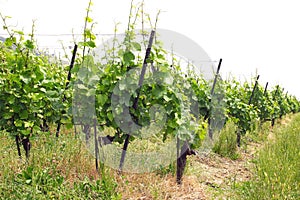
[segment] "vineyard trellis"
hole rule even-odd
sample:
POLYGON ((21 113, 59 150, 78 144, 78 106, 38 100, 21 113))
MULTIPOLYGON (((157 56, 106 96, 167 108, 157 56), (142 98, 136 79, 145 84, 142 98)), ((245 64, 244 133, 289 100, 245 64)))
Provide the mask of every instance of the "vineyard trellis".
MULTIPOLYGON (((0 42, 0 129, 9 133, 15 139, 19 157, 21 158, 21 144, 23 146, 27 160, 30 156, 30 136, 50 132, 49 127, 57 126, 56 137, 58 137, 61 125, 71 128, 77 123, 81 125, 87 141, 91 138, 91 129, 94 128, 96 166, 98 171, 99 154, 98 146, 114 143, 124 144, 119 169, 122 170, 126 151, 129 142, 139 138, 138 131, 128 124, 132 121, 141 126, 149 126, 152 115, 149 111, 152 105, 160 104, 167 114, 165 123, 161 132, 157 133, 163 142, 172 137, 177 139, 177 150, 180 151, 177 161, 177 181, 180 185, 186 160, 186 156, 194 154, 201 145, 208 128, 209 138, 217 130, 212 128, 210 122, 210 110, 215 109, 212 97, 214 93, 222 91, 225 107, 219 110, 225 121, 231 120, 235 122, 239 129, 237 136, 237 143, 240 147, 240 138, 248 131, 254 130, 256 122, 263 123, 270 120, 274 126, 276 119, 290 113, 300 112, 300 103, 296 97, 284 92, 283 88, 278 85, 274 88, 268 90, 268 82, 264 88, 259 84, 257 75, 254 85, 247 82, 241 83, 233 79, 224 80, 220 79, 219 72, 222 60, 220 60, 213 85, 202 77, 194 73, 183 73, 179 62, 175 63, 173 58, 171 65, 168 59, 167 53, 162 47, 160 41, 154 39, 155 31, 151 32, 150 41, 146 50, 146 55, 142 60, 138 55, 144 52, 143 45, 135 41, 136 18, 140 13, 129 13, 135 20, 129 22, 124 41, 113 47, 115 49, 106 49, 106 64, 102 65, 96 62, 91 55, 84 52, 95 48, 96 35, 92 32, 93 24, 88 11, 85 20, 84 41, 74 45, 72 61, 68 67, 64 66, 61 62, 53 61, 46 55, 36 53, 37 47, 34 38, 34 24, 28 40, 22 31, 13 30, 7 23, 7 18, 1 15, 4 27, 9 36, 4 42, 0 42), (83 97, 86 102, 95 102, 95 117, 91 115, 85 115, 87 107, 80 103, 82 99, 76 97, 83 97), (114 136, 100 137, 97 132, 97 122, 103 131, 103 127, 111 127, 114 131, 114 136), (158 84, 152 83, 142 84, 147 65, 151 65, 146 76, 151 78, 149 72, 158 84), (72 106, 77 103, 81 105, 76 109, 77 121, 74 122, 72 106), (126 114, 125 110, 130 114, 130 118, 117 118, 126 114), (112 98, 117 99, 120 105, 112 105, 112 98), (182 93, 183 104, 179 99, 176 93, 182 93), (120 123, 127 127, 126 132, 120 128, 120 123), (142 73, 139 77, 133 72, 138 72, 142 68, 142 73), (195 97, 192 101, 186 100, 189 95, 195 97), (77 48, 83 49, 83 54, 78 53, 77 48), (130 75, 130 79, 124 79, 125 75, 130 75), (170 77, 174 78, 170 82, 170 77)), ((156 27, 152 27, 154 31, 156 27)))

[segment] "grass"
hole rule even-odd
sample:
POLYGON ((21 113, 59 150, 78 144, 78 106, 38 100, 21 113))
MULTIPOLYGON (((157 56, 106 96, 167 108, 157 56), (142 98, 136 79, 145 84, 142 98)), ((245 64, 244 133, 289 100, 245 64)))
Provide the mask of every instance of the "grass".
MULTIPOLYGON (((199 184, 196 179, 184 178, 185 182, 181 187, 177 186, 174 175, 177 166, 172 163, 153 172, 140 174, 130 173, 123 173, 120 176, 115 170, 102 166, 99 174, 95 169, 94 158, 88 151, 83 143, 72 134, 64 131, 58 139, 54 135, 46 134, 31 138, 32 149, 31 147, 30 158, 27 162, 24 157, 21 161, 17 154, 14 140, 6 133, 1 133, 0 138, 0 152, 2 152, 0 163, 0 199, 136 199, 140 198, 157 199, 177 199, 182 196, 189 195, 189 190, 196 190, 195 195, 199 195, 203 196, 201 188, 195 186, 199 184)), ((138 146, 145 150, 146 146, 138 146)))
POLYGON ((71 134, 62 134, 58 139, 53 135, 45 135, 33 138, 31 142, 32 148, 29 160, 20 159, 17 154, 15 145, 13 141, 6 133, 0 135, 0 151, 2 152, 0 166, 0 199, 113 199, 121 199, 120 195, 116 191, 117 183, 109 175, 109 170, 103 168, 100 175, 95 169, 92 155, 85 149, 83 144, 71 134))
POLYGON ((273 134, 263 146, 254 162, 255 167, 253 171, 255 175, 250 181, 245 182, 238 187, 238 191, 239 195, 236 199, 300 199, 300 126, 300 114, 296 114, 290 123, 283 122, 275 127, 271 134, 273 134))
POLYGON ((224 157, 228 157, 234 160, 239 158, 239 154, 237 153, 236 136, 237 127, 236 126, 233 122, 229 121, 221 131, 220 131, 218 140, 216 142, 214 145, 213 150, 216 153, 224 157))
MULTIPOLYGON (((299 199, 300 181, 299 165, 300 161, 299 143, 300 121, 300 113, 283 119, 277 122, 275 128, 270 128, 270 124, 263 124, 255 133, 245 136, 243 144, 250 144, 246 147, 236 149, 235 136, 236 127, 232 123, 228 123, 221 132, 219 140, 215 145, 214 149, 218 154, 213 153, 206 155, 188 156, 187 165, 182 185, 178 186, 175 179, 176 163, 172 163, 151 173, 125 173, 119 174, 114 170, 101 165, 99 174, 95 169, 94 157, 89 153, 84 144, 71 133, 64 131, 59 138, 48 134, 38 136, 32 139, 32 150, 28 161, 18 158, 14 140, 6 133, 0 133, 0 150, 1 154, 0 165, 0 199, 234 199, 299 199), (252 154, 258 149, 258 154, 252 154)), ((158 150, 153 145, 154 141, 145 142, 136 140, 129 145, 132 151, 158 150)))

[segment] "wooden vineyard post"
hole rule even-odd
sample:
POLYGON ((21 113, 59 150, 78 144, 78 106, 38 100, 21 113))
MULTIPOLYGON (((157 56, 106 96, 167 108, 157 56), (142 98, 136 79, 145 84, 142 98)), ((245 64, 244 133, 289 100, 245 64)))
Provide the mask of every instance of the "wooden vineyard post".
MULTIPOLYGON (((72 57, 68 73, 67 80, 65 87, 65 89, 66 91, 68 87, 71 79, 71 72, 73 68, 75 61, 75 59, 77 51, 78 45, 76 44, 75 43, 72 55, 72 57)), ((59 137, 61 125, 61 118, 58 122, 56 132, 56 137, 59 137)), ((62 100, 62 102, 63 104, 66 99, 66 97, 65 94, 62 100)))
MULTIPOLYGON (((211 103, 212 97, 214 93, 216 82, 217 84, 217 80, 219 76, 219 73, 222 62, 222 57, 219 61, 219 62, 216 74, 215 75, 214 81, 211 89, 209 103, 211 103)), ((211 120, 211 115, 210 117, 211 112, 211 109, 209 108, 205 117, 204 116, 204 120, 208 119, 208 131, 210 139, 212 139, 213 135, 213 131, 212 131, 210 126, 211 120)))
MULTIPOLYGON (((254 93, 256 89, 258 82, 258 80, 260 76, 259 74, 256 79, 255 84, 252 90, 250 98, 249 97, 248 105, 250 105, 252 101, 252 99, 254 95, 254 93)), ((239 127, 237 130, 237 146, 240 147, 241 145, 241 131, 243 131, 245 130, 241 130, 239 127)))
MULTIPOLYGON (((182 179, 184 170, 186 165, 187 156, 190 155, 196 155, 196 152, 190 148, 188 141, 183 141, 180 140, 178 136, 177 137, 177 156, 176 175, 176 182, 179 186, 182 182, 182 179), (181 144, 182 142, 183 142, 182 147, 181 144)), ((222 62, 222 58, 220 58, 218 66, 217 71, 215 75, 214 81, 210 92, 211 98, 209 99, 209 103, 211 103, 212 97, 214 93, 215 88, 219 74, 222 62)), ((210 107, 207 111, 206 115, 204 116, 204 120, 208 119, 208 130, 209 136, 212 140, 213 135, 213 131, 211 129, 210 124, 211 120, 210 111, 211 113, 210 107)))
POLYGON ((180 163, 179 165, 180 151, 180 140, 178 134, 176 137, 176 151, 177 149, 176 154, 177 154, 176 156, 177 160, 176 167, 176 180, 177 184, 181 184, 181 178, 179 174, 180 173, 179 171, 179 167, 180 163))
MULTIPOLYGON (((155 34, 155 32, 153 29, 151 32, 149 41, 148 46, 146 50, 145 58, 144 59, 142 68, 138 85, 139 88, 142 87, 147 66, 150 55, 151 50, 155 34)), ((130 134, 126 134, 126 136, 123 147, 120 162, 119 169, 119 173, 121 173, 123 168, 124 163, 127 149, 128 147, 130 136, 130 134)), ((138 90, 137 95, 137 96, 134 100, 133 107, 136 111, 138 107, 138 102, 140 94, 140 90, 138 90)))
MULTIPOLYGON (((283 113, 284 111, 283 112, 280 105, 280 114, 279 118, 282 119, 282 116, 285 114, 283 113)), ((284 87, 282 90, 282 95, 284 92, 284 87)), ((282 103, 282 98, 281 96, 280 103, 282 103)), ((287 97, 287 93, 288 93, 287 91, 285 98, 287 97)))
POLYGON ((268 95, 267 94, 268 82, 267 82, 264 89, 264 96, 268 95))
POLYGON ((259 74, 256 79, 255 84, 252 91, 251 95, 248 102, 248 105, 250 105, 252 101, 256 88, 258 83, 258 80, 260 76, 259 74))
MULTIPOLYGON (((273 101, 275 101, 277 98, 276 97, 279 90, 279 85, 277 85, 275 93, 273 97, 273 101)), ((272 128, 275 124, 275 116, 273 116, 272 119, 272 124, 271 122, 272 128)))
MULTIPOLYGON (((267 121, 268 119, 267 120, 265 113, 263 116, 263 119, 260 119, 260 128, 262 125, 262 123, 267 121)), ((263 97, 266 97, 267 95, 268 82, 267 82, 264 89, 263 97)))
POLYGON ((95 116, 94 123, 94 132, 95 148, 95 161, 96 171, 99 172, 99 154, 98 156, 99 152, 98 144, 97 133, 97 120, 95 116))
MULTIPOLYGON (((196 155, 196 152, 190 148, 188 141, 184 141, 180 140, 178 136, 177 137, 177 143, 176 147, 177 149, 176 176, 176 182, 179 186, 182 182, 182 179, 184 171, 186 164, 187 156, 190 155, 196 155), (182 146, 181 146, 182 141, 183 142, 182 146)), ((219 61, 218 67, 215 76, 214 80, 210 93, 211 98, 209 99, 209 103, 211 103, 212 97, 214 94, 215 87, 218 79, 221 66, 222 62, 222 57, 219 61)), ((211 120, 210 111, 211 113, 210 107, 207 111, 206 115, 204 116, 204 120, 208 119, 208 130, 209 136, 212 140, 213 135, 213 131, 211 129, 210 124, 211 120)))

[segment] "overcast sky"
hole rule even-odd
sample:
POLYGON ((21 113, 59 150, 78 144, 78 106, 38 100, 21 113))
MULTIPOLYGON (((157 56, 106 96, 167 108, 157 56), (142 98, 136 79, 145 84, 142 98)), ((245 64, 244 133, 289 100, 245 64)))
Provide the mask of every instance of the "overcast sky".
MULTIPOLYGON (((145 0, 145 9, 154 19, 158 10, 162 10, 159 20, 158 27, 175 31, 185 35, 199 44, 214 61, 223 58, 221 70, 223 77, 227 77, 229 73, 242 80, 256 74, 256 69, 261 76, 260 82, 263 86, 268 80, 271 85, 280 84, 292 94, 296 95, 300 100, 300 90, 299 85, 300 81, 299 72, 300 65, 298 61, 300 50, 300 3, 296 0, 203 0, 145 0)), ((36 18, 36 34, 71 34, 73 29, 75 33, 81 33, 83 25, 88 0, 24 0, 0 0, 0 12, 4 15, 12 16, 12 24, 17 25, 20 29, 24 28, 26 33, 30 32, 32 20, 36 18)), ((94 0, 93 11, 91 15, 97 23, 96 33, 113 33, 114 23, 121 22, 120 33, 126 27, 131 0, 94 0)), ((38 41, 41 47, 60 48, 59 40, 71 40, 65 36, 37 36, 38 41)), ((4 34, 4 30, 0 30, 0 34, 4 34)))

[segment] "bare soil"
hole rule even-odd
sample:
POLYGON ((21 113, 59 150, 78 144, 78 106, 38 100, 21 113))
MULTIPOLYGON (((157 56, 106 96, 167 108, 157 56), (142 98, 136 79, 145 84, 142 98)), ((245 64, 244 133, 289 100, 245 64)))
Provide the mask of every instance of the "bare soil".
POLYGON ((123 176, 115 175, 119 185, 118 189, 121 194, 123 199, 136 199, 143 200, 157 199, 161 200, 165 199, 188 200, 223 199, 226 199, 232 196, 232 189, 237 183, 249 180, 252 175, 250 169, 252 165, 251 161, 254 157, 255 153, 262 144, 254 143, 247 144, 247 149, 240 149, 239 151, 240 157, 236 160, 232 160, 213 153, 189 156, 188 159, 187 168, 183 177, 183 181, 181 185, 177 186, 175 176, 170 174, 163 176, 154 173, 144 174, 123 174, 123 176))

